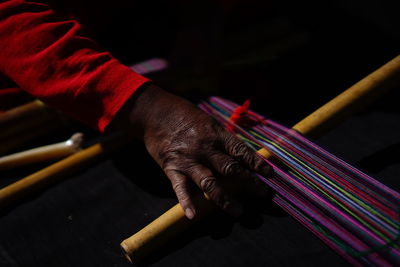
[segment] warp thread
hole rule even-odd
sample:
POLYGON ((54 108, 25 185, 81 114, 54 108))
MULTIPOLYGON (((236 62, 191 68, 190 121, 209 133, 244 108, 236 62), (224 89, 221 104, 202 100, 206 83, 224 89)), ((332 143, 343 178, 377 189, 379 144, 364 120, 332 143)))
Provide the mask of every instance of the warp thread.
POLYGON ((252 148, 256 150, 263 148, 267 149, 277 160, 266 160, 273 168, 275 172, 274 176, 268 179, 258 176, 263 181, 277 192, 273 201, 306 227, 340 255, 354 265, 374 264, 381 266, 400 265, 400 223, 399 218, 400 194, 384 185, 318 146, 295 131, 266 118, 250 110, 250 101, 246 101, 242 106, 221 98, 213 97, 199 105, 203 110, 213 116, 252 148))

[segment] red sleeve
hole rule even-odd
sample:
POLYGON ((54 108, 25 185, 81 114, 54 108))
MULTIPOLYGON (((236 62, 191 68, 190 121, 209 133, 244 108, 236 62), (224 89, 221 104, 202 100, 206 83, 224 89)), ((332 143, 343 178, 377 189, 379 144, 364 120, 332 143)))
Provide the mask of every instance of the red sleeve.
POLYGON ((48 104, 97 129, 103 131, 129 97, 148 79, 134 72, 119 62, 108 53, 98 48, 94 41, 81 34, 81 26, 75 20, 59 18, 46 4, 20 0, 0 1, 0 71, 10 78, 24 90, 48 104))

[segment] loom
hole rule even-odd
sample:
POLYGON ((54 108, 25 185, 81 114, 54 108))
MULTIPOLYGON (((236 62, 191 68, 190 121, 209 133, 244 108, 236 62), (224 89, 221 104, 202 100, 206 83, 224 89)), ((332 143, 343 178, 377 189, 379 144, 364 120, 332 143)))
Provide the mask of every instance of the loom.
MULTIPOLYGON (((313 138, 320 136, 349 115, 365 106, 394 85, 400 75, 400 56, 398 56, 338 96, 292 127, 294 131, 313 138)), ((154 250, 190 226, 194 222, 187 220, 179 204, 177 204, 151 223, 135 234, 122 242, 121 246, 127 257, 131 262, 138 262, 148 255, 154 250)), ((205 197, 199 196, 197 201, 200 208, 200 217, 204 216, 217 208, 205 197)), ((269 160, 273 155, 267 150, 263 148, 257 152, 269 160)))
POLYGON ((277 204, 353 265, 373 264, 383 266, 395 265, 400 262, 400 248, 397 244, 400 239, 400 194, 382 184, 326 151, 296 132, 260 115, 248 110, 248 102, 244 108, 222 98, 214 97, 200 104, 201 108, 223 124, 227 125, 229 129, 256 151, 264 147, 274 156, 269 160, 265 159, 273 168, 275 172, 272 178, 258 177, 277 192, 272 201, 277 204), (236 111, 242 113, 242 117, 236 117, 243 122, 235 122, 232 118, 236 111))
MULTIPOLYGON (((356 84, 291 128, 304 135, 315 138, 321 135, 350 114, 365 106, 396 84, 400 70, 400 57, 396 57, 385 65, 356 84)), ((0 206, 5 207, 23 199, 27 195, 43 189, 47 186, 57 181, 66 175, 90 164, 103 157, 129 141, 125 136, 118 135, 109 138, 105 141, 86 148, 54 164, 1 189, 0 190, 0 206)), ((193 221, 187 220, 180 206, 176 205, 149 225, 133 236, 123 241, 121 245, 127 257, 133 262, 138 262, 160 246, 191 225, 193 221)), ((19 110, 23 111, 21 116, 9 116, 19 112, 12 111, 2 115, 6 124, 17 122, 21 125, 21 117, 37 112, 48 113, 47 108, 39 102, 34 102, 19 110)), ((217 209, 204 197, 199 195, 197 201, 200 208, 200 218, 217 209)), ((273 155, 266 150, 262 149, 258 152, 268 159, 273 155)), ((390 246, 390 241, 385 245, 390 246)), ((40 121, 35 124, 40 125, 40 121)), ((368 252, 363 249, 363 253, 368 252)))

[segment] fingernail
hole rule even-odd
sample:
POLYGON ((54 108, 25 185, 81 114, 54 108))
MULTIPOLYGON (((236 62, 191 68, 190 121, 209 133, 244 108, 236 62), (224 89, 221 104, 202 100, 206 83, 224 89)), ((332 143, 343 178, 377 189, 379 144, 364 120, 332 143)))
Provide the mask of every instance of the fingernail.
POLYGON ((224 205, 224 210, 234 217, 239 217, 241 216, 243 212, 243 208, 241 204, 236 202, 235 203, 231 201, 226 201, 224 205))
POLYGON ((196 216, 195 215, 194 209, 193 211, 191 208, 186 208, 185 210, 185 214, 188 219, 192 219, 196 216))

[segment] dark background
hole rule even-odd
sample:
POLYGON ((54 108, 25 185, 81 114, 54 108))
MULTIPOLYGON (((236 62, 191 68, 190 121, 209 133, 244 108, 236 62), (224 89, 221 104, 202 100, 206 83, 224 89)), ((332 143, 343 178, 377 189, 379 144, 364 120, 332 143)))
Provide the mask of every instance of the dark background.
MULTIPOLYGON (((87 1, 85 5, 71 3, 55 6, 62 12, 73 12, 79 18, 93 37, 122 61, 128 65, 153 57, 162 57, 169 60, 171 67, 166 71, 152 75, 153 81, 164 88, 195 99, 210 95, 219 95, 241 102, 249 97, 253 98, 253 109, 287 125, 292 125, 333 97, 397 55, 400 41, 400 18, 389 1, 370 1, 352 0, 326 3, 279 1, 229 1, 224 5, 204 1, 199 2, 172 1, 168 4, 157 1, 136 2, 127 1, 99 2, 87 1)), ((120 251, 119 243, 146 225, 176 203, 167 180, 139 142, 120 150, 116 155, 79 172, 46 190, 3 212, 0 218, 0 266, 130 266, 120 251)), ((266 203, 259 203, 242 218, 234 220, 220 213, 206 219, 151 257, 144 265, 161 266, 295 266, 346 265, 344 261, 299 224, 266 203)), ((395 189, 400 190, 399 176, 400 126, 399 90, 397 87, 366 110, 355 115, 316 142, 395 189)), ((35 145, 66 139, 74 130, 84 131, 91 142, 99 138, 97 134, 81 125, 73 125, 53 135, 35 141, 35 145)), ((40 165, 1 174, 0 185, 4 186, 44 166, 40 165)))

